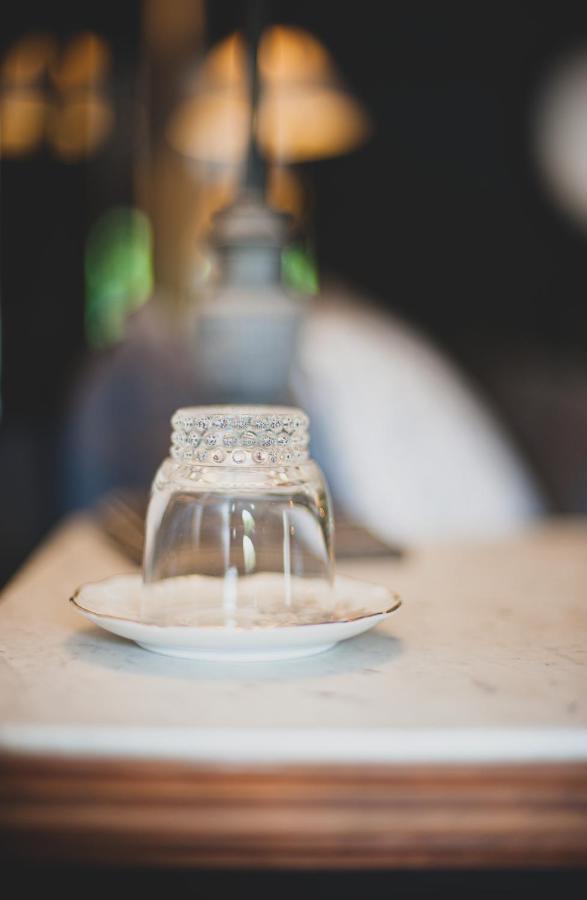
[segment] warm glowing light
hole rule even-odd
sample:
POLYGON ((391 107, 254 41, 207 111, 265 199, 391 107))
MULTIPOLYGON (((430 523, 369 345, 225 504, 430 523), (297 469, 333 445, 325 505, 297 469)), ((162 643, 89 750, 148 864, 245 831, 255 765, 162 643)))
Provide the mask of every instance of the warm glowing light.
POLYGON ((200 90, 225 89, 232 89, 246 93, 247 89, 246 80, 246 58, 245 45, 242 36, 236 33, 222 41, 210 50, 203 63, 198 77, 197 86, 200 90))
POLYGON ((301 161, 334 155, 352 149, 363 141, 368 130, 368 122, 359 105, 350 96, 330 87, 314 86, 300 86, 287 90, 272 89, 266 93, 260 105, 257 132, 259 143, 268 158, 285 161, 301 161))
POLYGON ((56 86, 62 91, 87 87, 97 84, 105 79, 110 67, 110 53, 109 48, 105 41, 95 34, 88 32, 76 35, 67 46, 59 59, 51 69, 51 75, 56 86))
POLYGON ((170 144, 181 153, 202 160, 208 160, 225 164, 237 164, 243 156, 246 147, 249 123, 249 105, 245 95, 230 92, 215 94, 203 94, 184 102, 172 117, 168 126, 167 135, 170 144))
POLYGON ((41 92, 33 89, 25 90, 20 89, 7 92, 0 99, 0 152, 3 157, 20 156, 30 153, 37 149, 43 140, 47 105, 41 92))
POLYGON ((321 43, 312 35, 298 28, 279 26, 273 26, 265 32, 260 43, 258 63, 262 78, 272 86, 283 84, 289 86, 296 83, 313 82, 320 80, 331 80, 334 76, 334 66, 329 54, 321 43))
POLYGON ((17 41, 8 51, 0 68, 0 77, 5 84, 21 87, 31 85, 42 77, 57 55, 57 46, 55 41, 50 35, 40 34, 30 34, 17 41))
POLYGON ((5 156, 17 156, 29 153, 39 148, 46 137, 57 155, 66 161, 75 161, 94 152, 104 141, 113 126, 113 112, 109 103, 100 93, 92 90, 106 78, 110 63, 110 51, 105 41, 91 33, 80 33, 72 38, 60 56, 56 41, 51 36, 40 34, 25 36, 9 49, 0 67, 0 152, 5 156), (53 91, 43 80, 47 70, 57 90, 53 91))
POLYGON ((279 165, 272 165, 268 173, 267 200, 269 206, 291 216, 294 221, 298 221, 302 216, 305 206, 305 198, 303 186, 300 177, 289 168, 279 165))
MULTIPOLYGON (((276 26, 267 30, 262 37, 259 49, 259 67, 261 78, 261 93, 258 112, 257 139, 268 159, 279 161, 300 161, 338 154, 351 149, 363 141, 369 133, 369 120, 358 103, 339 85, 334 66, 326 49, 311 35, 297 28, 276 26)), ((235 34, 224 40, 209 53, 196 80, 194 96, 183 103, 172 117, 168 129, 168 138, 172 146, 180 152, 199 160, 235 165, 241 161, 247 147, 251 116, 248 95, 245 46, 241 37, 235 34)))
POLYGON ((89 93, 83 96, 66 99, 52 110, 48 125, 48 136, 55 153, 64 160, 72 162, 92 154, 104 141, 110 132, 113 124, 113 113, 107 101, 95 94, 89 93))

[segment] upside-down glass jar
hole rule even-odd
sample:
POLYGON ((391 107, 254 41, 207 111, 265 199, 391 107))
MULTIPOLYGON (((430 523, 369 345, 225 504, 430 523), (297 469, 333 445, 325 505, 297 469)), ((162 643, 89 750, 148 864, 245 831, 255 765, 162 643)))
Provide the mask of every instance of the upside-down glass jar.
POLYGON ((148 590, 143 591, 141 620, 160 625, 208 625, 263 627, 324 621, 335 607, 332 515, 328 489, 319 467, 309 456, 309 419, 301 410, 288 407, 216 406, 179 409, 173 416, 170 456, 163 462, 154 479, 147 517, 143 575, 148 590))

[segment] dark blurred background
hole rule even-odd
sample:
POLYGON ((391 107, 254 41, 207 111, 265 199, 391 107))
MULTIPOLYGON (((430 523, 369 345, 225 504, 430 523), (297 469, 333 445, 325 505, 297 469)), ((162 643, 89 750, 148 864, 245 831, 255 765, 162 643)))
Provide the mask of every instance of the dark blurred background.
MULTIPOLYGON (((555 511, 573 512, 587 509, 587 302, 587 209, 569 202, 553 171, 566 148, 545 168, 542 143, 549 124, 544 99, 565 63, 587 53, 587 13, 575 4, 383 3, 367 0, 359 4, 293 1, 265 3, 265 22, 302 27, 321 41, 372 121, 372 137, 361 146, 341 156, 305 163, 303 177, 312 185, 312 212, 308 231, 321 273, 333 272, 422 329, 458 360, 500 413, 540 479, 555 511)), ((52 124, 46 140, 5 143, 1 161, 1 381, 2 415, 0 453, 0 579, 6 579, 67 507, 58 473, 64 417, 80 372, 90 354, 108 354, 88 339, 84 261, 88 236, 102 213, 113 207, 136 205, 136 162, 145 153, 144 92, 157 90, 143 69, 145 5, 135 0, 116 4, 19 1, 4 12, 0 57, 4 62, 17 41, 29 34, 50 35, 61 53, 77 34, 91 32, 107 49, 109 63, 99 84, 100 102, 107 105, 102 138, 78 148, 52 124)), ((200 53, 245 24, 245 4, 216 0, 202 5, 200 53)), ((57 111, 76 88, 75 79, 39 77, 36 85, 57 111)), ((4 103, 14 80, 3 78, 4 103)))

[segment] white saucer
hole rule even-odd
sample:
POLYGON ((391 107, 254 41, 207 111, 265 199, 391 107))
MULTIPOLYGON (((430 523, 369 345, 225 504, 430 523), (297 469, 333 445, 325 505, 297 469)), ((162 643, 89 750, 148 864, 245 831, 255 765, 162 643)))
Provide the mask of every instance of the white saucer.
MULTIPOLYGON (((156 624, 139 620, 146 591, 152 597, 152 587, 145 588, 140 575, 125 575, 82 586, 70 600, 79 612, 101 628, 133 641, 146 650, 170 656, 219 661, 259 661, 282 660, 312 655, 329 649, 339 642, 359 634, 375 626, 400 606, 402 600, 385 587, 341 576, 335 580, 335 608, 317 619, 317 606, 304 610, 293 624, 277 625, 259 625, 237 622, 231 626, 220 624, 156 624)), ((169 579, 158 583, 168 594, 173 582, 181 583, 180 592, 184 591, 188 579, 169 579)), ((214 617, 203 615, 199 618, 214 623, 214 617)))

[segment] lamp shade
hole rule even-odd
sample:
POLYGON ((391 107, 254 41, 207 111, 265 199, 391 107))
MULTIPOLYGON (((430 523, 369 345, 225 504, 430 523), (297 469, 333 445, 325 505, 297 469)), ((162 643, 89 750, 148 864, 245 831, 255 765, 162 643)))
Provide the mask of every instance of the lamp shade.
MULTIPOLYGON (((261 91, 255 123, 257 141, 265 156, 274 162, 298 162, 341 154, 360 144, 370 132, 369 120, 359 103, 343 88, 329 54, 316 38, 301 29, 275 26, 265 31, 260 41, 258 57, 261 91)), ((200 161, 224 164, 238 164, 246 152, 251 124, 251 114, 246 71, 246 51, 244 42, 239 35, 232 35, 212 49, 204 61, 190 96, 174 111, 168 125, 167 138, 177 151, 200 161)))

